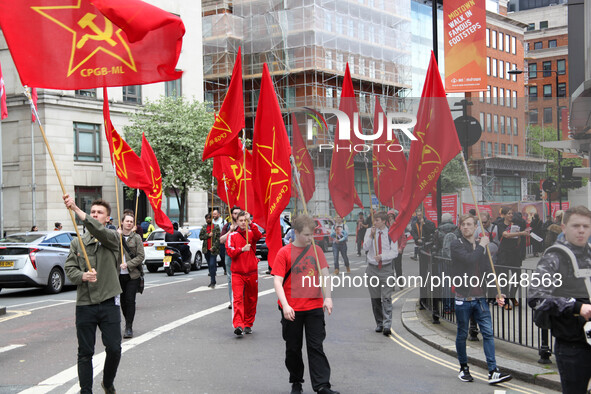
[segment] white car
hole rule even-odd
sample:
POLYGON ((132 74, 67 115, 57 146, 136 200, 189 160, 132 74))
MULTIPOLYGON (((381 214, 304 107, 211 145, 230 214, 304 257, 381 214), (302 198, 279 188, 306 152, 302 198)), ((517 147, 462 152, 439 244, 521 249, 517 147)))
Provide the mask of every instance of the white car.
MULTIPOLYGON (((165 231, 161 229, 154 230, 144 242, 144 246, 145 258, 144 263, 148 271, 153 273, 158 271, 159 268, 163 266, 164 250, 166 245, 165 238, 165 231)), ((203 261, 202 250, 202 242, 199 238, 199 232, 202 227, 190 227, 186 236, 189 241, 189 246, 192 256, 192 270, 198 270, 202 267, 203 261)))

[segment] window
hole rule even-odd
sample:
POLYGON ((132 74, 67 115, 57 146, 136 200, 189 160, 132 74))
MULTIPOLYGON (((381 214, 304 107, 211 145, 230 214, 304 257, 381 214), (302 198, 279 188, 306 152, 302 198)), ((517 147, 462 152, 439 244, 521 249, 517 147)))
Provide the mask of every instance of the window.
POLYGON ((505 155, 506 146, 503 142, 501 145, 501 155, 505 155))
MULTIPOLYGON (((92 202, 102 197, 102 187, 98 186, 74 186, 75 199, 75 203, 80 209, 90 215, 90 211, 92 202)), ((76 217, 77 224, 82 224, 82 222, 76 217)))
POLYGON ((210 112, 214 112, 214 94, 211 92, 205 92, 204 102, 206 105, 208 111, 210 112))
POLYGON ((181 80, 179 77, 179 79, 171 81, 166 81, 165 84, 165 93, 166 97, 179 97, 182 95, 181 84, 181 80))
POLYGON ((498 143, 495 142, 494 145, 494 152, 495 156, 498 155, 499 151, 498 150, 498 143))
POLYGON ((512 54, 516 54, 516 38, 515 36, 511 36, 511 52, 512 54))
POLYGON ((557 71, 559 75, 562 75, 566 73, 566 63, 565 59, 561 59, 557 60, 557 71))
POLYGON ((369 64, 369 77, 372 78, 376 78, 376 74, 375 72, 376 70, 375 65, 375 61, 370 61, 369 64))
MULTIPOLYGON (((178 221, 180 216, 180 211, 177 198, 172 197, 168 197, 176 195, 172 189, 166 193, 166 213, 168 217, 169 217, 171 221, 178 221)), ((184 217, 187 218, 187 206, 190 204, 185 204, 184 211, 184 217)))
POLYGON ((505 64, 505 76, 507 80, 510 80, 511 76, 509 73, 510 69, 510 64, 511 63, 507 62, 505 64))
MULTIPOLYGON (((480 112, 480 124, 483 129, 484 129, 485 125, 485 114, 482 112, 480 112)), ((482 130, 485 131, 487 130, 482 130)))
POLYGON ((496 49, 497 47, 497 32, 493 30, 491 32, 491 45, 493 49, 496 49))
POLYGON ((490 102, 491 91, 491 87, 489 84, 487 87, 487 93, 486 91, 487 97, 487 101, 486 99, 487 104, 490 104, 491 100, 490 102))
POLYGON ((497 87, 493 87, 492 94, 492 103, 493 105, 497 105, 498 89, 497 87))
POLYGON ((504 61, 500 60, 499 61, 499 68, 498 70, 499 78, 503 79, 505 76, 503 74, 505 68, 504 63, 504 61))
POLYGON ((536 85, 532 85, 534 86, 529 86, 529 100, 532 101, 536 101, 538 96, 537 87, 536 85))
POLYGON ((495 58, 491 59, 492 71, 492 75, 493 77, 497 77, 497 59, 493 59, 495 58))
POLYGON ((499 125, 501 134, 505 134, 505 117, 501 115, 499 118, 500 125, 499 123, 499 125))
POLYGON ((355 35, 355 30, 354 21, 353 19, 349 19, 348 22, 348 33, 350 37, 354 37, 355 35))
POLYGON ((91 98, 96 98, 96 89, 81 89, 79 90, 75 90, 75 95, 76 97, 91 98))
POLYGON ((534 50, 538 50, 543 49, 543 42, 539 41, 541 42, 535 42, 534 45, 534 50))
POLYGON ((353 74, 355 73, 355 60, 353 55, 351 53, 348 57, 348 64, 350 69, 350 73, 353 74))
POLYGON ((511 144, 507 144, 507 155, 511 156, 512 154, 512 146, 511 144))
POLYGON ((528 75, 530 79, 533 79, 537 77, 537 63, 532 63, 528 65, 528 75))
POLYGON ((514 145, 514 149, 513 150, 514 156, 518 156, 518 145, 514 145))
POLYGON ((505 34, 505 50, 508 54, 510 51, 510 36, 509 34, 505 34))
POLYGON ((548 21, 540 21, 539 23, 540 29, 544 29, 548 28, 548 21))
POLYGON ((518 108, 517 95, 517 91, 512 91, 512 93, 513 101, 512 99, 513 104, 513 108, 518 108))
POLYGON ((551 61, 545 61, 542 63, 543 69, 543 77, 548 77, 552 76, 552 71, 551 73, 552 68, 552 64, 551 61))
POLYGON ((344 56, 342 53, 338 53, 336 57, 336 61, 337 71, 344 71, 345 67, 344 62, 344 56))
POLYGON ((529 123, 536 124, 538 123, 538 110, 536 109, 531 109, 529 112, 529 123))
POLYGON ((501 32, 499 32, 498 41, 498 49, 501 51, 503 51, 504 39, 504 34, 501 32))
POLYGON ((481 91, 479 93, 479 100, 480 102, 484 102, 484 93, 485 92, 481 91))
POLYGON ((488 132, 490 133, 492 132, 491 121, 491 114, 486 114, 486 127, 488 132))
MULTIPOLYGON (((515 74, 511 76, 513 77, 512 78, 513 82, 516 82, 517 80, 517 75, 515 74)), ((517 65, 516 64, 512 64, 513 69, 517 69, 517 65)))
POLYGON ((552 85, 548 84, 543 86, 543 95, 545 99, 551 98, 552 96, 552 85))
POLYGON ((500 88, 499 91, 499 104, 500 106, 504 106, 504 94, 505 96, 504 88, 500 88))
POLYGON ((485 144, 487 144, 483 141, 482 140, 480 145, 481 151, 482 158, 483 156, 484 158, 486 153, 485 148, 485 144))
POLYGON ((487 144, 487 156, 492 156, 492 144, 493 143, 489 142, 487 144))
POLYGON ((333 103, 333 89, 329 87, 325 89, 326 95, 326 104, 328 108, 332 108, 334 104, 333 103))
POLYGON ((333 67, 333 55, 331 50, 325 50, 325 67, 328 69, 332 69, 333 67))
POLYGON ((551 107, 547 107, 543 109, 543 122, 546 123, 552 123, 552 109, 551 107))
POLYGON ((491 61, 490 57, 487 57, 487 75, 490 76, 491 74, 491 68, 490 61, 491 61))
POLYGON ((549 40, 548 43, 548 48, 556 48, 557 46, 557 40, 553 39, 555 40, 549 40))
POLYGON ((529 23, 527 27, 527 31, 530 31, 535 30, 535 23, 529 23))
POLYGON ((133 85, 129 86, 124 86, 123 89, 123 102, 128 103, 142 104, 141 88, 141 85, 133 85))
POLYGON ((289 86, 285 88, 285 103, 288 109, 296 106, 296 88, 293 86, 289 86))
POLYGON ((74 161, 93 162, 101 162, 100 135, 100 125, 84 123, 74 122, 74 161))
POLYGON ((338 15, 336 17, 336 33, 339 34, 343 34, 343 17, 338 15))
POLYGON ((566 97, 566 83, 562 82, 563 83, 558 83, 558 97, 566 97))
POLYGON ((490 29, 488 28, 486 28, 486 46, 489 47, 490 47, 490 29))
MULTIPOLYGON (((325 13, 324 18, 324 27, 327 32, 331 32, 332 30, 332 15, 328 13, 325 13)), ((209 18, 203 18, 204 20, 209 18)))
POLYGON ((508 116, 506 118, 506 129, 507 135, 511 135, 512 131, 511 132, 512 118, 508 116))
POLYGON ((526 44, 526 52, 529 52, 530 48, 530 43, 526 43, 525 46, 526 44))
POLYGON ((515 116, 515 118, 513 118, 513 135, 516 136, 518 135, 518 120, 515 116))
POLYGON ((494 114, 493 117, 493 127, 494 133, 498 134, 498 115, 494 114))
POLYGON ((359 66, 358 71, 360 75, 365 75, 365 58, 360 57, 359 62, 359 66))
POLYGON ((511 91, 508 89, 507 88, 505 98, 506 106, 509 107, 511 106, 511 91))

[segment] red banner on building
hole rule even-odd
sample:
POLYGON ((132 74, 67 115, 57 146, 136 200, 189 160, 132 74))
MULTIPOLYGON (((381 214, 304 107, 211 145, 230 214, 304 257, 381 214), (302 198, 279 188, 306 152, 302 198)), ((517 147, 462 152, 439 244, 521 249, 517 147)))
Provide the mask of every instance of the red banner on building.
POLYGON ((487 91, 486 43, 486 15, 485 0, 446 0, 443 4, 445 71, 445 92, 487 91))
MULTIPOLYGON (((458 204, 458 198, 456 194, 451 195, 446 195, 442 196, 442 212, 451 214, 453 219, 454 224, 457 224, 458 204)), ((424 203, 425 213, 426 218, 432 221, 437 225, 438 224, 437 217, 437 211, 434 209, 432 209, 432 196, 430 195, 424 199, 424 203)))
MULTIPOLYGON (((462 214, 468 214, 471 209, 475 209, 475 204, 467 203, 462 203, 462 214)), ((486 205, 478 204, 478 207, 481 213, 487 212, 492 215, 492 210, 490 205, 486 205)), ((495 219, 494 217, 493 220, 495 219)))

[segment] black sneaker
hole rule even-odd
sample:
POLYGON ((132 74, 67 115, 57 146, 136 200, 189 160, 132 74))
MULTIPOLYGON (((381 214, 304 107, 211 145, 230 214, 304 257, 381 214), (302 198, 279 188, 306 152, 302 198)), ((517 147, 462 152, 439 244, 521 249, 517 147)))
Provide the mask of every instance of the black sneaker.
POLYGON ((292 385, 291 394, 302 394, 303 392, 302 382, 293 382, 292 385))
POLYGON ((460 372, 458 376, 459 379, 464 382, 473 382, 473 380, 474 380, 469 371, 469 367, 467 366, 463 367, 461 367, 460 372))
POLYGON ((498 368, 494 370, 489 372, 488 379, 488 383, 492 385, 493 384, 495 384, 511 380, 512 376, 508 374, 500 372, 498 368))
POLYGON ((244 332, 246 334, 252 334, 253 331, 251 327, 245 327, 244 332))
POLYGON ((320 388, 317 393, 320 394, 340 394, 340 392, 332 390, 330 387, 325 386, 321 388, 320 388))
POLYGON ((116 391, 114 385, 110 385, 112 386, 108 388, 106 386, 105 388, 104 382, 101 382, 101 386, 106 394, 116 394, 116 391))
POLYGON ((234 334, 238 336, 242 336, 243 335, 243 331, 242 327, 236 327, 234 331, 234 334))

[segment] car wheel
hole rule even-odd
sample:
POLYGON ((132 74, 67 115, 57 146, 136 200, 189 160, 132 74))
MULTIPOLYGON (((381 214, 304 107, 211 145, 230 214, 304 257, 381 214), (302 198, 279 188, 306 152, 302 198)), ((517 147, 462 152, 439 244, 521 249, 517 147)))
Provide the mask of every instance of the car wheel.
POLYGON ((185 274, 189 274, 191 270, 191 264, 187 262, 185 263, 185 267, 183 271, 185 274))
POLYGON ((174 269, 171 267, 167 267, 166 266, 165 271, 168 276, 173 276, 174 274, 174 269))
POLYGON ((193 270, 200 270, 202 265, 202 254, 199 252, 197 252, 195 256, 194 263, 192 269, 193 270))
POLYGON ((147 268, 150 273, 156 273, 158 271, 158 267, 156 266, 151 265, 147 265, 147 268))
POLYGON ((54 267, 51 271, 49 275, 48 283, 46 287, 46 292, 52 294, 56 294, 61 292, 63 288, 64 284, 64 275, 60 268, 54 267))

